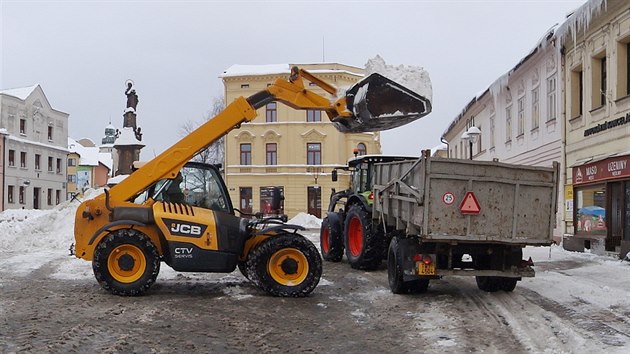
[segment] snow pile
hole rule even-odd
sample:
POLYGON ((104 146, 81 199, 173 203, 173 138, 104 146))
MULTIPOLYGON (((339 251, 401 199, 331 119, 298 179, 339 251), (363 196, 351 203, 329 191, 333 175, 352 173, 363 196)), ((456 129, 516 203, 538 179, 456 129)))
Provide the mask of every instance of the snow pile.
POLYGON ((290 224, 302 226, 308 229, 320 229, 322 220, 312 215, 301 212, 291 219, 286 223, 290 224))
POLYGON ((378 55, 375 58, 368 60, 365 66, 366 73, 366 77, 373 73, 378 73, 426 98, 430 101, 432 101, 432 84, 428 72, 421 67, 408 65, 401 65, 395 66, 386 64, 383 58, 378 55))
MULTIPOLYGON (((74 236, 73 232, 75 212, 80 203, 77 199, 64 202, 49 210, 37 210, 15 209, 6 210, 0 214, 0 251, 30 252, 42 250, 67 250, 74 241, 74 236)), ((102 190, 89 189, 82 200, 90 199, 102 193, 102 190)))

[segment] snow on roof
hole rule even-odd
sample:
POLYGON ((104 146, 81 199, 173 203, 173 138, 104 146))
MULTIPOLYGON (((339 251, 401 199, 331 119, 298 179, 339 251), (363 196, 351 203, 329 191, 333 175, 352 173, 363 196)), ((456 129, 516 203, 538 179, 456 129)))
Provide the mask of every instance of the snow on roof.
POLYGON ((279 64, 257 65, 245 65, 235 64, 228 68, 219 76, 220 78, 238 76, 258 75, 281 74, 290 74, 290 64, 279 64))
POLYGON ((100 163, 101 163, 108 168, 109 168, 110 172, 113 168, 113 159, 111 153, 98 152, 98 159, 100 163))
MULTIPOLYGON (((560 25, 556 31, 556 37, 559 38, 561 43, 565 43, 565 38, 570 32, 574 43, 576 42, 577 32, 581 30, 585 31, 588 29, 593 18, 606 9, 608 4, 608 0, 589 0, 570 14, 564 22, 560 25)), ((557 46, 560 48, 563 46, 557 46)))
POLYGON ((40 85, 36 84, 31 86, 19 88, 0 90, 0 94, 2 94, 12 96, 18 98, 22 100, 26 100, 31 93, 40 85))
POLYGON ((123 127, 118 138, 116 140, 114 144, 114 146, 126 146, 131 145, 142 146, 146 146, 140 142, 136 137, 132 127, 123 127))

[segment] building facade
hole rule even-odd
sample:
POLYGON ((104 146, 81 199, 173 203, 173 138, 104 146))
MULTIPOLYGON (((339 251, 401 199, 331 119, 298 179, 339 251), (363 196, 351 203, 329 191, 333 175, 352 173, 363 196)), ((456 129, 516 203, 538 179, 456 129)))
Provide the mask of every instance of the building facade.
POLYGON ((52 108, 40 86, 35 86, 0 91, 0 128, 4 129, 1 160, 4 176, 2 184, 3 191, 2 210, 23 208, 28 209, 49 209, 66 200, 66 171, 68 127, 68 114, 52 108))
POLYGON ((563 47, 564 77, 566 88, 563 105, 566 122, 566 167, 565 192, 569 201, 566 209, 567 233, 573 235, 564 242, 568 248, 583 249, 584 244, 590 244, 597 250, 617 253, 623 256, 630 250, 630 2, 591 0, 575 12, 564 25, 563 47))
MULTIPOLYGON (((448 141, 448 155, 453 158, 488 160, 497 159, 502 162, 550 167, 557 161, 563 167, 562 124, 560 106, 561 90, 559 84, 561 80, 560 55, 554 35, 555 28, 543 36, 541 42, 537 43, 533 50, 506 74, 499 78, 480 95, 472 99, 458 116, 453 121, 444 133, 443 138, 448 141), (463 134, 474 126, 481 132, 474 142, 463 134)), ((562 213, 558 212, 556 218, 555 238, 559 243, 564 232, 562 213)), ((561 194, 558 203, 558 211, 563 210, 564 202, 561 194)))
MULTIPOLYGON (((273 102, 258 110, 258 117, 251 122, 242 125, 228 134, 225 143, 225 179, 235 206, 245 212, 269 212, 271 188, 279 187, 285 198, 282 212, 292 217, 301 212, 309 213, 321 218, 326 211, 331 189, 341 190, 349 187, 349 175, 341 174, 338 182, 332 182, 330 173, 333 168, 345 166, 356 150, 357 154, 381 154, 380 133, 342 134, 336 130, 324 112, 312 110, 296 110, 277 102, 273 102)), ((344 64, 288 64, 276 65, 232 66, 221 75, 225 90, 225 99, 228 104, 240 96, 247 97, 264 89, 277 79, 288 79, 291 67, 296 65, 309 71, 317 77, 339 88, 347 88, 363 77, 363 69, 345 65, 344 64)), ((326 92, 314 85, 305 83, 309 89, 323 96, 328 96, 326 92)))
POLYGON ((111 175, 113 164, 111 153, 107 152, 100 152, 100 147, 97 147, 92 140, 83 138, 78 141, 68 137, 68 187, 69 199, 76 195, 82 195, 88 188, 99 188, 107 185, 108 180, 111 175))

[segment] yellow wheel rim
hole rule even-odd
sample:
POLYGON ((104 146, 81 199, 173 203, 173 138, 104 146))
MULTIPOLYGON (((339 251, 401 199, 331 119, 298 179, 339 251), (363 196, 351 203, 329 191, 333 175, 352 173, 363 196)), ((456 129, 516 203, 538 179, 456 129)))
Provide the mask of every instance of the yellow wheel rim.
POLYGON ((302 283, 307 277, 309 268, 306 256, 300 251, 294 248, 285 248, 274 253, 270 258, 268 265, 268 271, 271 277, 278 283, 285 286, 293 286, 302 283))
POLYGON ((108 270, 113 279, 122 283, 131 283, 136 281, 141 278, 145 271, 147 266, 146 259, 141 249, 133 245, 125 244, 117 247, 111 252, 108 258, 108 270))

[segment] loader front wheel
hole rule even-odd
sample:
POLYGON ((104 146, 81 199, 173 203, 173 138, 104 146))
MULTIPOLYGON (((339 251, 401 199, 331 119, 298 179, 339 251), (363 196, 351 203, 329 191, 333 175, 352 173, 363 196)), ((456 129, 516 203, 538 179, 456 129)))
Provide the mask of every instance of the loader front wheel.
POLYGON ((159 255, 155 246, 147 236, 135 230, 124 229, 112 232, 103 238, 95 249, 92 264, 95 277, 101 286, 115 295, 130 296, 142 295, 155 281, 159 272, 160 262, 159 255))
POLYGON ((316 247, 303 236, 295 234, 284 234, 286 235, 273 236, 264 241, 251 251, 246 261, 249 278, 254 284, 273 296, 292 297, 303 297, 312 292, 319 282, 322 271, 322 260, 316 247))
POLYGON ((341 227, 338 223, 332 222, 326 216, 322 221, 320 233, 320 240, 321 252, 325 261, 338 262, 342 260, 344 249, 341 227))

